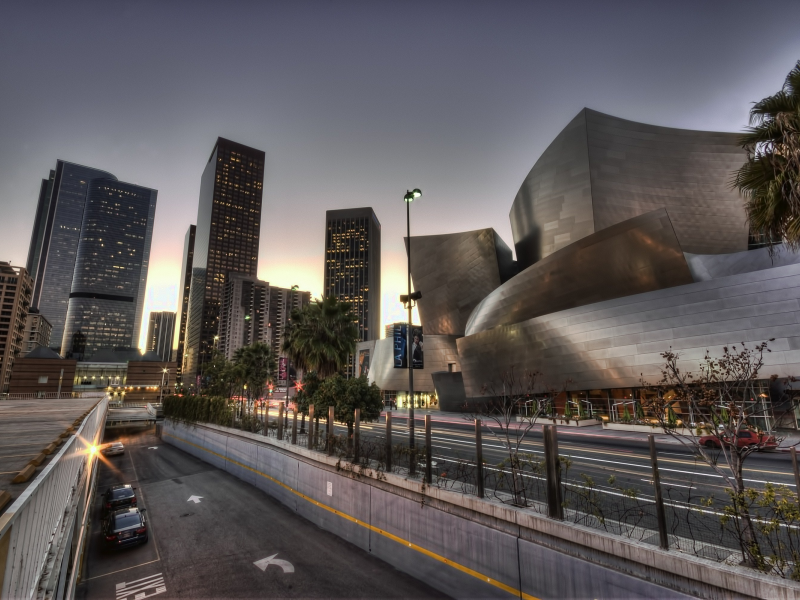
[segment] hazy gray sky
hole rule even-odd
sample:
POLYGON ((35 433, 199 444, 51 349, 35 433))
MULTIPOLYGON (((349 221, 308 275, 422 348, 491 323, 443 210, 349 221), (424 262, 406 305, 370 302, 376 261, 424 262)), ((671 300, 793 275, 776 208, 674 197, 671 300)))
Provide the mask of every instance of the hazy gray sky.
POLYGON ((738 131, 745 125, 751 103, 778 90, 800 54, 800 5, 799 1, 531 2, 377 2, 163 2, 17 2, 0 4, 0 260, 25 263, 40 181, 59 158, 110 171, 120 179, 159 190, 146 310, 176 310, 184 231, 196 218, 200 176, 218 135, 264 150, 267 157, 258 275, 275 284, 321 292, 325 209, 372 205, 383 226, 383 322, 403 318, 397 296, 405 286, 403 193, 419 186, 425 195, 412 206, 412 235, 453 232, 492 226, 512 246, 508 212, 520 184, 548 142, 584 107, 646 123, 695 129, 738 131))

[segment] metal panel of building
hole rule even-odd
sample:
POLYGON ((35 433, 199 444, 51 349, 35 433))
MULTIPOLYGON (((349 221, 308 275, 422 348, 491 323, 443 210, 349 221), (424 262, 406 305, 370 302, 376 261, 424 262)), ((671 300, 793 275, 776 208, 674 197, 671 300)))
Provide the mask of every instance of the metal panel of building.
POLYGON ((477 304, 500 285, 502 280, 501 261, 504 270, 511 268, 511 252, 492 228, 450 234, 412 237, 411 272, 415 290, 422 290, 422 297, 418 302, 418 309, 426 334, 445 335, 464 335, 468 318, 477 304))
POLYGON ((659 378, 663 352, 670 349, 681 354, 681 369, 696 370, 707 350, 720 356, 723 346, 743 343, 755 344, 773 338, 762 374, 767 379, 772 373, 782 377, 800 374, 800 264, 793 264, 619 298, 545 315, 514 324, 501 326, 457 340, 467 397, 480 397, 482 386, 499 380, 510 368, 540 370, 551 384, 560 385, 567 380, 569 390, 584 390, 635 387, 644 379, 654 384, 659 378))
POLYGON ((729 185, 731 173, 742 165, 746 157, 738 142, 739 134, 685 130, 637 123, 585 109, 574 118, 545 151, 525 179, 514 202, 510 215, 520 270, 586 236, 639 215, 661 208, 668 210, 681 246, 685 252, 703 254, 731 253, 747 249, 748 233, 742 199, 729 185))
POLYGON ((545 314, 623 296, 692 283, 694 281, 666 211, 663 208, 613 226, 583 238, 538 262, 500 286, 480 302, 470 317, 465 334, 470 335, 501 325, 513 324, 545 314))

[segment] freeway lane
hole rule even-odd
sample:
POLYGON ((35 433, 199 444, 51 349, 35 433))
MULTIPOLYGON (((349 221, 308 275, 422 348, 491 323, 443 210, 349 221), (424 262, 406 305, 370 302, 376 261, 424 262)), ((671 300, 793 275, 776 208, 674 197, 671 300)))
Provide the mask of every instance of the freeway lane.
POLYGON ((95 515, 77 596, 82 599, 107 598, 134 600, 154 596, 161 598, 281 597, 292 598, 324 597, 357 598, 440 598, 441 594, 352 545, 306 521, 258 489, 159 440, 151 431, 134 435, 119 435, 126 448, 125 455, 105 459, 98 473, 98 492, 115 483, 130 483, 137 487, 149 519, 150 539, 147 545, 116 551, 104 550, 99 528, 100 497, 96 498, 95 515))

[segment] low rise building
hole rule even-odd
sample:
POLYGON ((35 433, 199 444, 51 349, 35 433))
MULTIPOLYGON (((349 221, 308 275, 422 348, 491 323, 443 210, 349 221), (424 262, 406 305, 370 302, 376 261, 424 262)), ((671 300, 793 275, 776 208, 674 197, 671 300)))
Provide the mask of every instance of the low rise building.
POLYGON ((46 346, 38 346, 22 357, 16 359, 8 390, 9 395, 22 394, 45 398, 69 397, 73 391, 77 361, 73 359, 65 359, 46 346))

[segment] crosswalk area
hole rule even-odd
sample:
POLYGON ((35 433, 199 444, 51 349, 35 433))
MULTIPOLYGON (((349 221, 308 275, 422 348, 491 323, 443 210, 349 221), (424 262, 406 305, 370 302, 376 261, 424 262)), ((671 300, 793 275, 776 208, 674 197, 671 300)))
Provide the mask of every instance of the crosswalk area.
POLYGON ((162 573, 158 573, 132 582, 123 582, 116 585, 116 600, 140 600, 161 594, 167 591, 162 573))

